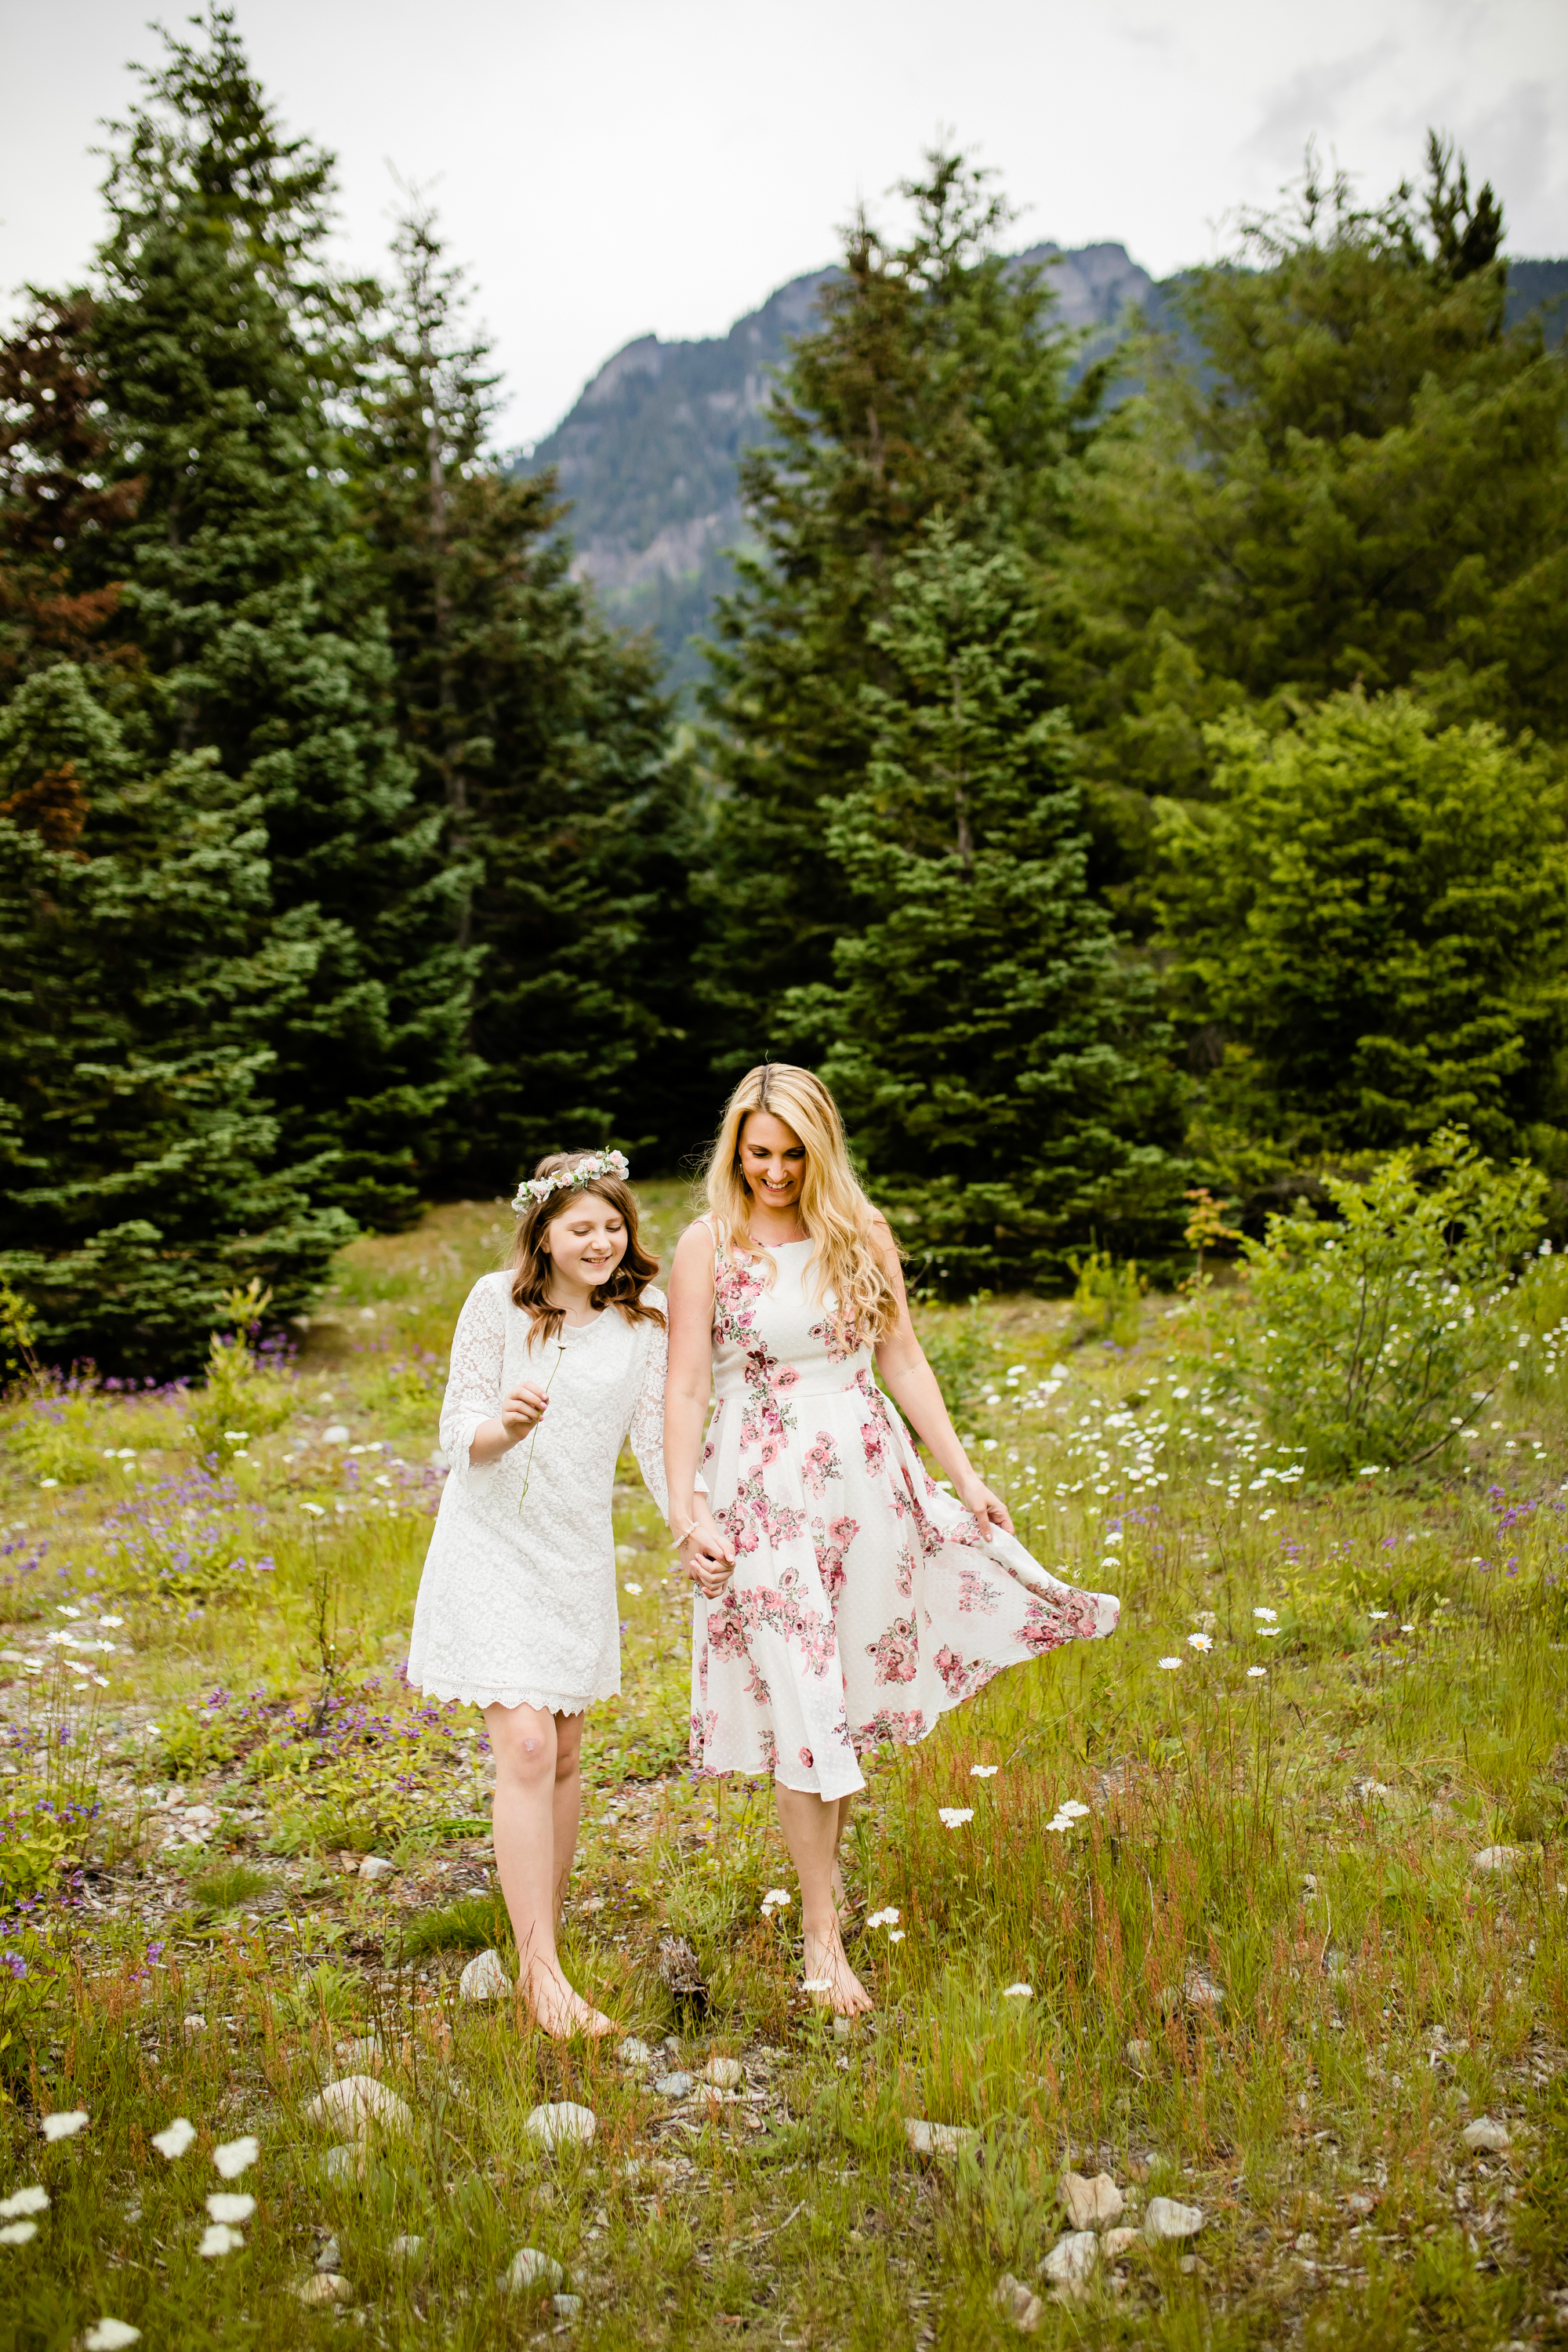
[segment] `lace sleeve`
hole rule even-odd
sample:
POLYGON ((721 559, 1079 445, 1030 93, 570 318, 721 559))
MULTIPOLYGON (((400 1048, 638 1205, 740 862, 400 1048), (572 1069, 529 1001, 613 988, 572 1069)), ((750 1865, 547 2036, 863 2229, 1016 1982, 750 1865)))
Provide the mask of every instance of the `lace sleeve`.
POLYGON ((440 1444, 448 1460, 451 1479, 463 1487, 471 1475, 470 1448, 475 1433, 482 1421, 500 1415, 505 1339, 505 1306, 497 1286, 487 1278, 475 1286, 462 1309, 452 1344, 448 1379, 440 1416, 440 1444))
POLYGON ((668 1518, 668 1496, 663 1452, 665 1384, 668 1361, 668 1334, 664 1326, 652 1326, 639 1387, 632 1412, 628 1432, 630 1444, 645 1483, 662 1514, 668 1518))

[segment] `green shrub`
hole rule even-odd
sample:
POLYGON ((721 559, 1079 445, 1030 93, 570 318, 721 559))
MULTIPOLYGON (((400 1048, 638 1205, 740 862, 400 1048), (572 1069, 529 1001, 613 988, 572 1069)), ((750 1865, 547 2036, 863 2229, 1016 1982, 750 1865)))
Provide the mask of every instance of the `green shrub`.
POLYGON ((1546 1181, 1524 1162, 1500 1171, 1479 1155, 1460 1131, 1447 1130, 1421 1151, 1399 1150, 1383 1160, 1364 1182, 1328 1175, 1323 1186, 1338 1215, 1325 1218, 1300 1202, 1293 1213, 1270 1216, 1265 1240, 1245 1244, 1258 1328, 1242 1362, 1275 1435, 1306 1449, 1308 1469, 1319 1475, 1412 1465, 1438 1456, 1500 1378, 1511 1344, 1516 1268, 1539 1229, 1546 1181))
POLYGON ((1110 1254, 1092 1249, 1083 1258, 1073 1261, 1077 1279, 1074 1293, 1075 1321, 1069 1343, 1077 1347, 1097 1339, 1125 1349, 1134 1345, 1140 1333, 1142 1301, 1146 1286, 1134 1262, 1119 1263, 1110 1254))

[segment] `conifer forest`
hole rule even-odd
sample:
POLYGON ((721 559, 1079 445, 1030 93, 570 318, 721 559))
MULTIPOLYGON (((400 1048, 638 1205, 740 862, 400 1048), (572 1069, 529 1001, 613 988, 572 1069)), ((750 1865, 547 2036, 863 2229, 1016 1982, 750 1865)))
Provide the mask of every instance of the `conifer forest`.
POLYGON ((145 37, 135 102, 107 135, 100 240, 72 282, 27 289, 0 361, 0 2352, 311 2343, 335 2327, 386 2346, 772 2347, 1521 2352, 1568 2339, 1568 351, 1561 314, 1510 281, 1508 200, 1436 130, 1384 196, 1319 163, 1110 336, 1064 324, 1048 263, 1023 262, 1006 190, 954 140, 850 220, 739 464, 746 533, 689 669, 614 622, 574 563, 573 515, 553 475, 498 446, 503 387, 434 200, 408 188, 374 278, 333 266, 334 162, 263 87, 231 10, 145 37), (729 1087, 764 1057, 820 1073, 902 1252, 919 1333, 965 1444, 1058 1577, 1121 1595, 1121 1631, 1004 1675, 913 1748, 879 1750, 844 1843, 847 1934, 877 2012, 853 2027, 805 1998, 788 1864, 763 1782, 705 1783, 688 1769, 691 1599, 626 1456, 614 1495, 625 1684, 586 1730, 583 1831, 562 1948, 618 2033, 564 2044, 527 2030, 489 1830, 494 1767, 478 1715, 409 1687, 407 1626, 447 1462, 433 1447, 457 1311, 510 1243, 512 1188, 550 1150, 621 1150, 666 1270, 729 1087))

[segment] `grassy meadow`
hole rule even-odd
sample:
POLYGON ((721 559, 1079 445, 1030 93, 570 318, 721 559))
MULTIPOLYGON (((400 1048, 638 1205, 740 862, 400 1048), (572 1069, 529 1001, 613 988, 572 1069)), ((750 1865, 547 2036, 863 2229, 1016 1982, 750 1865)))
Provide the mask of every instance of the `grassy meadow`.
MULTIPOLYGON (((617 1501, 626 1696, 589 1716, 584 1830, 563 1941, 568 1968, 647 2053, 543 2042, 512 2005, 459 1999, 462 1967, 507 1935, 490 1869, 483 1725, 410 1695, 399 1672, 438 1481, 436 1420, 456 1308, 510 1232, 504 1207, 445 1206, 409 1234, 352 1246, 292 1359, 227 1360, 211 1388, 129 1393, 80 1379, 0 1411, 0 2348, 300 2345, 338 2328, 384 2346, 1003 2346, 1446 2347, 1568 2342, 1567 1542, 1563 1505, 1568 1369, 1540 1288, 1510 1377, 1443 1475, 1316 1487, 1226 1389, 1233 1291, 1089 1307, 1020 1297, 924 1312, 927 1342, 956 1411, 1045 1565, 1124 1598, 1121 1633, 1005 1675, 916 1750, 875 1758, 847 1850, 854 1961, 879 2002, 868 2024, 841 2032, 799 1990, 798 1906, 766 1787, 693 1785, 684 1768, 690 1604, 628 1456, 617 1501), (1121 2231, 1064 2256, 1063 2170, 1114 2180, 1121 2231), (308 2112, 325 2085, 356 2075, 383 2111, 357 2132, 308 2112), (674 1934, 697 1954, 706 1993, 671 1993, 658 1947, 674 1934), (597 2118, 587 2144, 542 2137, 535 2110, 567 2101, 597 2118), (1156 2198, 1199 2209, 1189 2235, 1152 2242, 1142 2225, 1156 2198), (910 2120, 960 2127, 919 2153, 910 2120)), ((646 1188, 655 1244, 668 1254, 687 1210, 676 1186, 646 1188)))

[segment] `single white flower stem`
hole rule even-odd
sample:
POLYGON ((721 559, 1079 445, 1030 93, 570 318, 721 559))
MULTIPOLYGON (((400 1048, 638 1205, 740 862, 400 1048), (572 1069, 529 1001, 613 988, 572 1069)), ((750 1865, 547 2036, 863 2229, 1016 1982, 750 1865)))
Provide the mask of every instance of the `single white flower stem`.
MULTIPOLYGON (((520 1513, 526 1499, 531 1480, 533 1454, 543 1413, 542 1407, 531 1431, 523 1482, 519 1501, 520 1513)), ((563 1339, 557 1341, 557 1357, 544 1385, 544 1395, 548 1398, 552 1383, 564 1354, 564 1343, 563 1339)))

